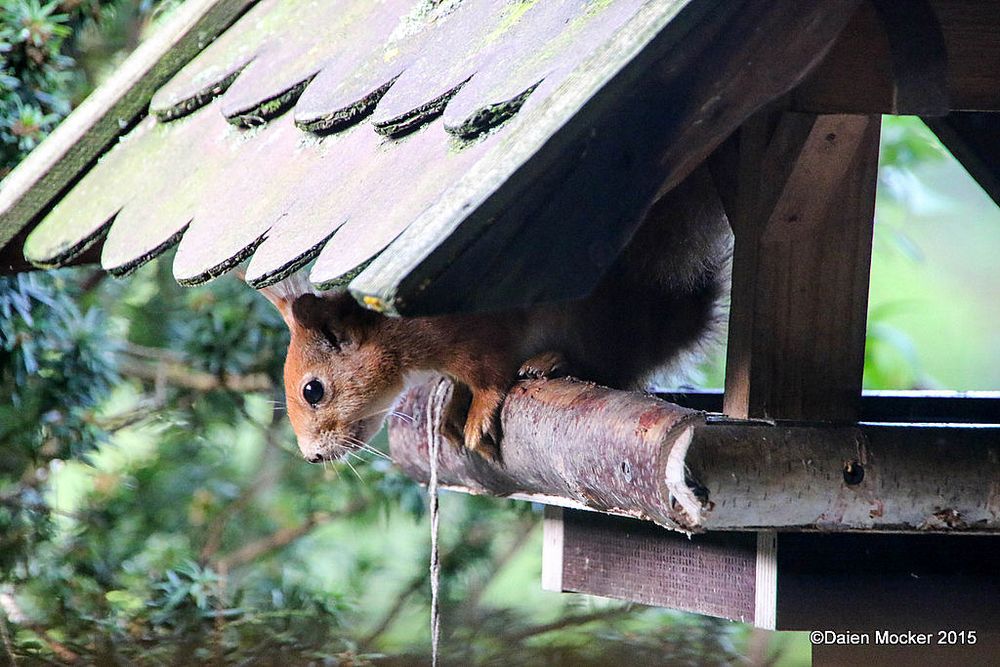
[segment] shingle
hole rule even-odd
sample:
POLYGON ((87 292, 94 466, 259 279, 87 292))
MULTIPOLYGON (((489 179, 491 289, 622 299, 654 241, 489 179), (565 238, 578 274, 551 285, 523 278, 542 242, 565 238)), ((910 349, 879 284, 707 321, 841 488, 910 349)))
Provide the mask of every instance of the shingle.
POLYGON ((243 69, 254 57, 268 40, 273 39, 295 21, 297 7, 302 3, 292 0, 262 0, 249 9, 232 27, 210 43, 167 82, 153 94, 149 107, 150 112, 165 121, 180 117, 203 107, 227 89, 243 69))
MULTIPOLYGON (((126 275, 175 244, 187 228, 203 198, 214 196, 218 181, 224 174, 222 158, 227 154, 227 135, 233 135, 223 117, 209 108, 168 124, 154 123, 150 117, 134 132, 124 140, 129 149, 118 152, 134 158, 133 164, 108 170, 104 186, 106 191, 127 199, 112 225, 103 246, 101 260, 103 268, 118 276, 126 275)), ((82 183, 86 183, 93 177, 89 174, 82 183)))
POLYGON ((154 95, 151 115, 86 176, 35 230, 24 248, 29 259, 48 266, 63 263, 109 231, 102 261, 107 269, 124 274, 177 242, 173 274, 184 285, 210 280, 247 258, 250 284, 265 285, 313 262, 310 278, 323 287, 355 277, 351 290, 400 313, 507 307, 586 294, 622 247, 658 191, 681 178, 752 111, 790 87, 846 23, 852 7, 758 0, 745 3, 706 0, 262 0, 154 95), (794 31, 791 56, 770 47, 774 38, 754 28, 794 31), (769 65, 743 78, 743 69, 758 61, 769 65))
MULTIPOLYGON (((190 227, 180 241, 174 261, 174 277, 183 285, 194 285, 217 277, 248 257, 270 227, 285 213, 295 200, 296 189, 307 183, 316 188, 324 187, 323 174, 315 168, 326 156, 326 151, 317 150, 312 141, 294 126, 291 117, 286 115, 248 133, 231 127, 224 131, 232 134, 232 141, 225 141, 223 136, 206 137, 207 154, 213 146, 223 146, 221 155, 209 157, 214 166, 197 204, 190 227)), ((205 109, 203 113, 219 113, 215 106, 205 109)))
POLYGON ((535 12, 544 18, 536 27, 538 34, 553 29, 553 16, 565 23, 574 11, 586 15, 587 1, 554 2, 543 12, 544 3, 502 0, 362 2, 358 0, 260 2, 153 96, 152 116, 75 188, 89 203, 81 208, 68 198, 73 216, 49 215, 34 236, 49 240, 28 245, 33 261, 55 263, 77 253, 111 227, 102 260, 106 269, 123 275, 179 242, 173 273, 181 284, 193 284, 214 278, 256 252, 261 254, 249 267, 249 280, 264 285, 321 255, 317 276, 328 285, 380 252, 495 142, 471 145, 453 141, 438 121, 419 136, 398 144, 392 141, 433 121, 491 53, 517 51, 508 41, 524 34, 535 12), (375 111, 370 123, 354 132, 319 139, 317 135, 343 131, 375 111), (242 133, 226 126, 222 118, 238 126, 261 126, 242 133), (337 239, 323 254, 325 240, 337 239))
POLYGON ((530 95, 539 89, 540 99, 551 93, 583 58, 604 42, 629 19, 642 4, 642 0, 620 0, 616 2, 596 2, 585 0, 559 0, 539 3, 531 8, 531 13, 517 14, 517 20, 512 20, 499 41, 482 56, 476 75, 449 104, 444 114, 445 127, 455 135, 469 138, 489 129, 518 111, 530 95))
POLYGON ((377 131, 388 136, 400 136, 439 116, 448 102, 477 71, 480 59, 492 46, 490 34, 502 33, 511 13, 522 3, 499 0, 481 0, 462 4, 445 20, 399 45, 403 55, 397 59, 405 63, 400 75, 373 113, 372 121, 377 131))
POLYGON ((260 134, 246 143, 258 148, 241 160, 239 171, 246 174, 244 184, 220 201, 206 201, 179 247, 174 267, 175 276, 182 282, 193 283, 213 277, 232 256, 244 256, 266 234, 265 244, 277 242, 286 261, 293 261, 327 236, 345 220, 343 202, 354 190, 364 195, 365 175, 372 172, 377 163, 372 160, 379 138, 367 127, 320 141, 295 127, 292 116, 288 114, 260 129, 260 134), (272 226, 286 220, 294 222, 290 232, 270 231, 272 226))
POLYGON ((370 126, 365 125, 352 128, 323 140, 322 146, 329 159, 321 163, 316 177, 326 179, 320 187, 316 187, 310 182, 299 183, 291 194, 289 212, 277 223, 269 236, 257 250, 247 269, 247 280, 258 287, 280 279, 315 258, 325 242, 350 216, 353 208, 367 207, 377 211, 382 203, 371 191, 371 182, 377 182, 381 171, 387 168, 386 151, 378 149, 383 139, 371 131, 370 126))
POLYGON ((304 130, 323 133, 341 130, 367 117, 398 78, 419 56, 422 49, 438 34, 455 7, 438 3, 394 0, 380 5, 368 19, 365 36, 351 35, 349 56, 327 64, 303 94, 295 108, 295 120, 304 130))
POLYGON ((267 40, 249 65, 222 97, 223 114, 233 123, 244 126, 261 124, 293 107, 314 76, 327 67, 343 73, 352 72, 364 57, 386 42, 406 2, 399 0, 300 0, 281 4, 281 17, 292 16, 280 22, 281 28, 267 40))
POLYGON ((379 162, 383 167, 365 190, 364 199, 354 202, 345 225, 337 231, 320 253, 310 273, 310 279, 319 286, 331 286, 382 251, 421 214, 441 197, 443 184, 454 183, 473 165, 497 147, 505 134, 495 134, 482 141, 456 149, 449 142, 439 119, 397 144, 388 142, 383 146, 379 162))
MULTIPOLYGON (((187 149, 189 140, 202 135, 202 124, 188 119, 168 124, 157 123, 153 117, 148 117, 125 137, 59 202, 30 236, 25 245, 25 255, 36 264, 47 266, 60 266, 69 262, 95 242, 102 239, 118 212, 124 208, 146 211, 172 183, 175 176, 185 173, 175 168, 195 156, 187 149)), ((122 225, 128 232, 127 255, 134 258, 147 253, 145 228, 136 229, 122 225)), ((167 204, 172 200, 166 196, 163 208, 157 209, 155 231, 169 226, 167 214, 174 212, 167 204)), ((189 217, 180 221, 167 237, 186 223, 189 217)))

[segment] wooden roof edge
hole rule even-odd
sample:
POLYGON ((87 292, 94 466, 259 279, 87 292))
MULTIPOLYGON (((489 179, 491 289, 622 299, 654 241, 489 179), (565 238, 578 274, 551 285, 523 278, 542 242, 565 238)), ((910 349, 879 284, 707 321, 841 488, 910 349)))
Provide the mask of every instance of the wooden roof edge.
POLYGON ((393 315, 409 314, 410 306, 399 297, 406 280, 429 284, 433 276, 446 270, 450 259, 460 254, 481 235, 482 229, 510 200, 522 195, 540 173, 556 169, 567 148, 580 142, 580 135, 593 132, 594 106, 600 106, 605 111, 614 103, 601 97, 617 98, 623 90, 630 90, 638 86, 649 64, 634 62, 654 40, 667 44, 676 44, 713 14, 727 16, 735 4, 680 0, 672 13, 659 16, 649 7, 622 32, 586 61, 563 85, 562 94, 553 95, 554 101, 532 112, 533 124, 523 127, 494 150, 495 160, 482 160, 465 176, 447 189, 433 206, 418 217, 387 250, 375 258, 350 284, 351 293, 370 306, 377 303, 384 312, 393 315), (608 57, 615 52, 630 54, 625 58, 608 57))
POLYGON ((578 149, 614 109, 618 97, 638 87, 650 68, 648 48, 653 41, 664 48, 679 43, 700 27, 715 24, 730 14, 736 3, 684 0, 676 2, 674 11, 665 15, 647 7, 622 31, 584 62, 564 84, 561 93, 553 96, 553 103, 531 111, 531 125, 494 149, 492 158, 479 161, 464 177, 444 191, 439 200, 413 222, 387 250, 373 260, 350 284, 351 293, 368 304, 377 303, 389 315, 405 315, 420 311, 407 302, 407 283, 429 284, 448 269, 451 261, 467 251, 509 204, 551 174, 565 170, 568 151, 578 149), (626 52, 628 57, 614 56, 626 52))
POLYGON ((0 248, 4 247, 43 214, 59 196, 75 183, 116 140, 145 115, 153 93, 258 0, 190 0, 177 8, 164 24, 137 48, 104 84, 100 86, 0 183, 0 248))
POLYGON ((425 314, 523 306, 539 302, 575 298, 587 294, 633 233, 656 198, 684 179, 727 136, 756 109, 790 90, 819 62, 852 15, 858 1, 815 5, 750 1, 739 3, 691 2, 677 7, 677 13, 660 22, 636 21, 584 64, 565 85, 570 91, 557 99, 562 108, 536 108, 534 131, 545 139, 516 145, 516 137, 496 149, 497 160, 483 160, 407 228, 400 237, 351 283, 352 294, 393 314, 425 314), (544 270, 546 248, 559 247, 564 280, 553 282, 544 270), (768 49, 762 36, 786 32, 794 37, 780 50, 768 49), (593 219, 613 220, 621 224, 592 225, 593 219), (568 239, 573 248, 559 246, 555 239, 568 239), (744 71, 747 60, 753 60, 754 74, 744 71), (627 186, 630 197, 618 196, 627 186), (612 56, 628 51, 628 59, 612 56))
MULTIPOLYGON (((1000 476, 1000 425, 782 423, 757 420, 736 420, 687 409, 647 395, 609 389, 570 378, 518 382, 509 394, 502 410, 501 465, 447 446, 440 448, 438 474, 442 486, 474 494, 511 497, 641 519, 683 532, 759 530, 857 532, 1000 534, 997 480, 1000 476)), ((440 427, 431 424, 431 395, 446 401, 451 391, 437 392, 441 378, 406 393, 399 409, 413 419, 390 419, 389 430, 392 459, 412 478, 426 484, 430 472, 427 454, 428 429, 440 427)))

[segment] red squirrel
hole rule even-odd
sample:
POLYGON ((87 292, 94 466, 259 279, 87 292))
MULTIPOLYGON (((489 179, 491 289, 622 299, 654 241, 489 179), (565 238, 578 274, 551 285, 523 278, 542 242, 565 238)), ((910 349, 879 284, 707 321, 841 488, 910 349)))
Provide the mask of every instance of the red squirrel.
POLYGON ((344 290, 313 294, 304 278, 294 278, 260 290, 279 310, 292 333, 284 370, 287 409, 303 456, 312 463, 337 459, 362 446, 378 431, 397 398, 411 382, 431 372, 450 376, 459 388, 445 414, 444 431, 449 440, 494 461, 499 459, 500 411, 506 393, 519 378, 571 375, 613 388, 641 390, 657 371, 674 368, 710 337, 721 317, 720 303, 727 288, 731 233, 707 171, 701 168, 652 206, 646 219, 591 295, 582 300, 496 313, 390 318, 361 306, 344 290))

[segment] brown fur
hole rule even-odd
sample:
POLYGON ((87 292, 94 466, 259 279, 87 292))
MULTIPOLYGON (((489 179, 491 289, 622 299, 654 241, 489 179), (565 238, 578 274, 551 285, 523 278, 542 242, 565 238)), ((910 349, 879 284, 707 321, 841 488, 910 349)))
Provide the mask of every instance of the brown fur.
POLYGON ((446 374, 468 389, 449 406, 447 432, 471 450, 493 459, 498 456, 499 412, 505 394, 518 376, 549 376, 568 373, 615 388, 640 389, 655 371, 675 363, 705 340, 719 319, 719 304, 725 288, 730 244, 729 230, 707 174, 697 172, 654 206, 642 227, 591 296, 582 301, 500 313, 391 319, 363 308, 345 291, 314 295, 304 286, 261 290, 279 308, 292 333, 284 370, 288 412, 303 454, 310 462, 337 458, 373 436, 411 373, 429 371, 446 374), (324 399, 313 407, 302 397, 303 386, 314 379, 324 383, 324 399))

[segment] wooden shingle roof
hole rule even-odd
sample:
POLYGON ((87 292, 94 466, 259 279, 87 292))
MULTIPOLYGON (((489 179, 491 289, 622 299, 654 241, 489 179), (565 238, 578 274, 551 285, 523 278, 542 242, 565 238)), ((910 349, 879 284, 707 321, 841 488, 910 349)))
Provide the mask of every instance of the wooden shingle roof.
POLYGON ((175 245, 174 274, 182 284, 204 283, 248 259, 247 281, 264 287, 311 263, 310 280, 323 287, 346 283, 370 305, 400 314, 515 306, 586 294, 628 239, 657 194, 677 183, 753 111, 793 87, 822 56, 851 16, 857 2, 809 3, 786 0, 260 0, 151 96, 147 114, 63 195, 41 188, 0 194, 0 246, 24 237, 26 259, 39 266, 63 266, 99 252, 103 268, 122 276, 175 245), (40 205, 24 208, 26 196, 43 197, 40 205))

